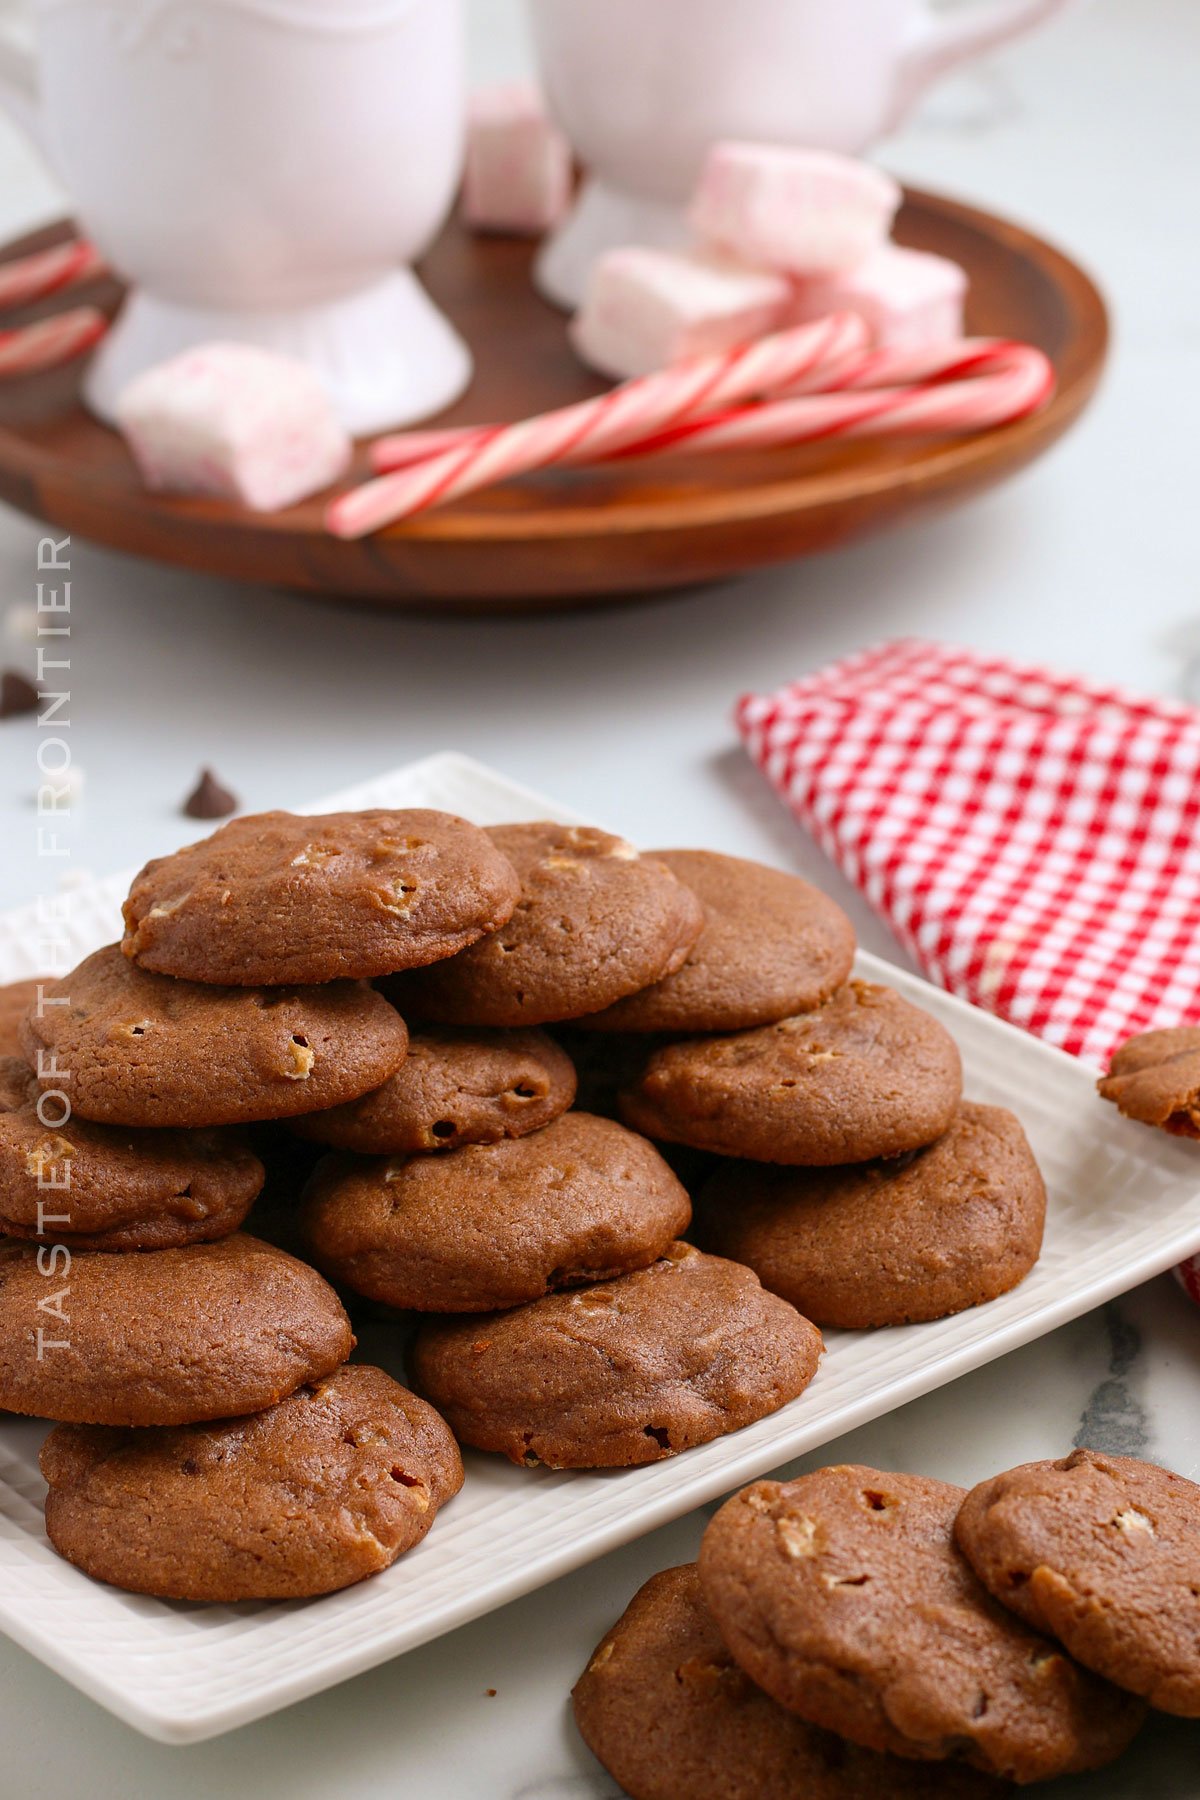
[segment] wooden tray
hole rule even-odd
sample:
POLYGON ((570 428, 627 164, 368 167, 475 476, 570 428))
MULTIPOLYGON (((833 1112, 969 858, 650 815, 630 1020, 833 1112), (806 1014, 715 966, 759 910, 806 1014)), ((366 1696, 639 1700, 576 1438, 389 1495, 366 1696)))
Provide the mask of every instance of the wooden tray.
MULTIPOLYGON (((1054 443, 1083 410, 1103 369, 1108 333, 1104 303, 1086 274, 1051 246, 1013 224, 940 196, 910 191, 897 228, 900 242, 953 257, 970 275, 969 331, 1025 339, 1044 349, 1056 365, 1060 387, 1051 406, 1037 417, 971 438, 811 446, 661 465, 634 462, 603 470, 552 472, 482 495, 357 543, 339 543, 322 531, 319 500, 267 518, 217 502, 165 498, 144 492, 120 439, 89 416, 78 402, 78 367, 0 386, 0 497, 39 519, 116 549, 223 577, 385 606, 573 604, 689 586, 819 551, 957 503, 1013 474, 1054 443)), ((429 288, 471 342, 479 365, 471 392, 445 417, 455 423, 514 418, 591 395, 602 386, 582 369, 568 344, 563 317, 538 298, 529 282, 533 247, 524 242, 473 237, 452 223, 421 269, 429 288)), ((9 245, 0 257, 19 255, 69 236, 65 222, 9 245)), ((110 281, 86 296, 115 309, 121 290, 110 281)), ((24 316, 63 306, 61 298, 24 316)))

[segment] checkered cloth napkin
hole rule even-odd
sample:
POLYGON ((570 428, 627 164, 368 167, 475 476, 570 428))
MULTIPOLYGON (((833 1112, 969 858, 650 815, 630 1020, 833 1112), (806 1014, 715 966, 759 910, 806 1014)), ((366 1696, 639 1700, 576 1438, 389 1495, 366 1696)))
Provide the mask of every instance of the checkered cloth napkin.
MULTIPOLYGON (((874 648, 766 695, 746 695, 737 706, 737 722, 753 758, 823 849, 858 887, 933 981, 1099 1067, 1129 1035, 1157 1027, 1200 1023, 1200 711, 936 643, 902 639, 874 648)), ((1180 1277, 1200 1301, 1200 1257, 1180 1277)))

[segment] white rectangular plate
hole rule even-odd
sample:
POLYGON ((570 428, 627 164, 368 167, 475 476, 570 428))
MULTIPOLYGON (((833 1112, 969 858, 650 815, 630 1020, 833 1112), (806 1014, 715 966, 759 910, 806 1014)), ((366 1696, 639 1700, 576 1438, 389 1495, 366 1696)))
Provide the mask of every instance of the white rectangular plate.
MULTIPOLYGON (((203 1607, 154 1602, 94 1583, 54 1556, 44 1536, 37 1451, 45 1428, 30 1422, 0 1423, 0 1628, 94 1699, 149 1736, 176 1743, 199 1740, 247 1723, 427 1641, 1066 1322, 1200 1249, 1200 1182, 1194 1153, 1166 1137, 1128 1124, 1097 1100, 1089 1070, 1064 1055, 873 957, 861 957, 861 973, 894 986, 944 1021, 962 1048, 969 1096, 1010 1106, 1021 1116, 1045 1174, 1052 1199, 1044 1253, 1038 1267, 1013 1294, 943 1322, 870 1333, 831 1332, 821 1370, 809 1392, 777 1414, 727 1438, 645 1469, 588 1475, 519 1470, 493 1457, 469 1456, 467 1484, 422 1545, 388 1572, 349 1591, 307 1603, 203 1607)), ((311 810, 429 804, 487 823, 570 814, 466 759, 444 754, 352 789, 311 810)), ((71 927, 81 956, 116 936, 127 876, 74 890, 71 927)), ((0 917, 0 983, 37 972, 33 907, 0 917)))

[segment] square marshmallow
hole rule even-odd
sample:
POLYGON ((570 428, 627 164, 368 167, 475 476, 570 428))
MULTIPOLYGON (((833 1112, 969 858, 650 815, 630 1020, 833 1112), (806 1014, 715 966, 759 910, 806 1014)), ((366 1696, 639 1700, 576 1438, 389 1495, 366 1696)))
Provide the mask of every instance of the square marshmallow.
POLYGON ((902 196, 896 181, 871 165, 831 153, 769 145, 724 142, 711 149, 692 205, 691 221, 702 237, 748 264, 802 274, 824 274, 855 266, 887 239, 902 196))
POLYGON ((631 247, 612 251, 598 259, 591 272, 584 307, 571 326, 572 340, 579 355, 591 367, 617 380, 641 376, 688 358, 716 354, 767 335, 782 322, 793 296, 792 284, 782 275, 750 269, 716 258, 631 247))
POLYGON ((573 154, 567 138, 547 116, 538 89, 528 84, 513 84, 480 90, 472 96, 469 111, 462 211, 468 224, 477 230, 539 237, 561 222, 569 207, 573 185, 573 154))
POLYGON ((960 266, 944 257, 887 244, 854 269, 838 274, 797 279, 794 288, 795 299, 788 323, 801 326, 836 312, 855 312, 866 322, 876 348, 908 349, 962 338, 968 277, 960 266))
POLYGON ((146 485, 153 490, 227 498, 263 513, 282 509, 330 485, 346 470, 353 445, 321 384, 304 364, 255 347, 236 343, 212 343, 184 353, 139 375, 120 395, 116 409, 118 422, 146 485))

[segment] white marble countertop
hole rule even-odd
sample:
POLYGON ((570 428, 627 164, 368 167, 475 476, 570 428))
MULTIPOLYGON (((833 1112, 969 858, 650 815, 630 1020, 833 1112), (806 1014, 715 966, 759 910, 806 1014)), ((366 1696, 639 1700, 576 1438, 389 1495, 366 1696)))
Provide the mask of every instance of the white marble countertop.
MULTIPOLYGON (((189 835, 176 810, 200 763, 212 761, 249 806, 295 803, 438 748, 461 748, 648 843, 696 841, 798 867, 848 901, 867 947, 895 956, 895 946, 789 821, 739 752, 728 717, 733 698, 891 633, 926 633, 1176 694, 1200 634, 1192 542, 1194 434, 1179 402, 1197 393, 1200 364, 1192 273, 1196 128, 1191 76, 1200 48, 1200 15, 1184 0, 1106 0, 942 88, 882 158, 903 175, 1012 214, 1062 241, 1100 276, 1115 307, 1117 360, 1098 401, 1079 428, 1041 464, 973 506, 895 537, 695 595, 617 611, 497 621, 370 616, 163 571, 75 543, 74 741, 88 784, 73 859, 98 873, 139 861, 189 835)), ((0 1641, 0 1796, 157 1800, 252 1792, 264 1800, 583 1800, 616 1792, 572 1736, 565 1693, 602 1631, 650 1572, 694 1555, 704 1519, 696 1514, 442 1641, 275 1718, 213 1743, 175 1751, 143 1741, 12 1646, 0 1641)), ((1200 1478, 1200 1318, 1168 1278, 826 1449, 815 1461, 858 1459, 968 1483, 1012 1462, 1061 1453, 1075 1441, 1144 1452, 1200 1478)), ((1121 1771, 1058 1789, 1104 1800, 1193 1800, 1200 1791, 1197 1729, 1157 1722, 1121 1771)), ((42 878, 31 854, 33 730, 18 722, 0 731, 0 907, 33 898, 42 878)), ((51 182, 0 121, 0 229, 7 236, 62 211, 51 182)), ((515 0, 473 0, 478 70, 507 74, 525 61, 515 0)), ((0 508, 0 608, 31 596, 38 529, 0 508)))

